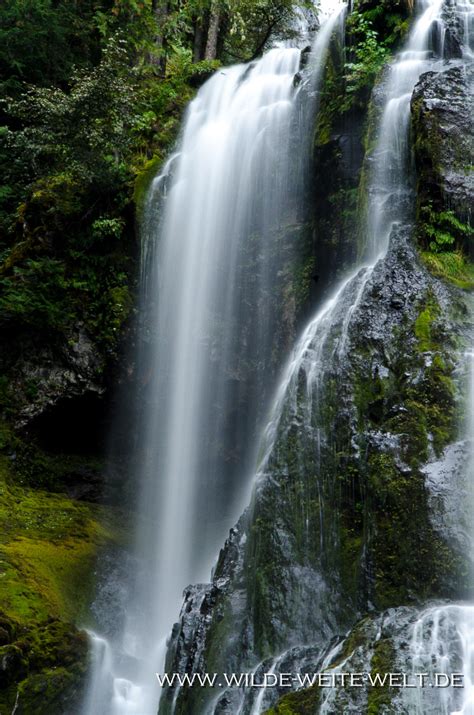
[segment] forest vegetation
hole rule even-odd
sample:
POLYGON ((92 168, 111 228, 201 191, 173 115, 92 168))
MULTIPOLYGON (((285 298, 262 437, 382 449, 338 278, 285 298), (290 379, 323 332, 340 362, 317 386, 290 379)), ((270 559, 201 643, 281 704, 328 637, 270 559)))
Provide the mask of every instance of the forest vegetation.
MULTIPOLYGON (((92 432, 99 426, 106 432, 115 384, 134 374, 124 347, 134 340, 141 219, 147 189, 177 141, 184 111, 200 86, 212 74, 230 64, 255 60, 277 40, 294 39, 297 12, 313 8, 310 0, 3 0, 0 6, 0 344, 0 587, 0 654, 6 664, 0 672, 0 706, 13 707, 18 692, 25 697, 27 715, 62 714, 68 698, 78 697, 86 666, 86 637, 76 627, 90 602, 95 554, 104 543, 119 545, 128 539, 126 523, 114 497, 102 505, 106 443, 92 432), (98 421, 90 418, 91 406, 102 404, 98 421)), ((353 0, 346 24, 344 55, 333 52, 328 59, 313 144, 322 189, 314 192, 315 229, 322 237, 320 251, 352 241, 352 252, 360 250, 356 234, 347 230, 362 210, 360 188, 364 181, 363 154, 371 147, 373 118, 372 94, 386 66, 408 31, 414 0, 353 0), (353 176, 343 176, 337 137, 353 127, 361 157, 353 176)), ((441 186, 442 167, 450 161, 437 146, 435 125, 429 129, 422 97, 413 98, 412 115, 416 134, 415 155, 420 181, 416 210, 417 254, 431 275, 462 291, 473 290, 472 234, 466 201, 448 202, 441 186)), ((440 417, 436 398, 448 405, 435 446, 439 454, 453 436, 454 412, 449 354, 453 343, 437 337, 438 305, 430 293, 409 337, 418 346, 412 364, 400 357, 400 385, 379 387, 369 378, 356 384, 357 398, 364 407, 399 397, 414 408, 405 419, 426 450, 428 427, 440 417), (421 352, 443 350, 443 363, 432 363, 431 382, 411 394, 404 383, 407 366, 418 371, 421 352)), ((387 568, 380 578, 381 607, 393 605, 391 587, 387 568)), ((384 522, 384 505, 373 509, 381 522, 380 535, 395 544, 398 538, 384 522)), ((312 261, 300 271, 305 283, 300 303, 307 301, 306 283, 314 272, 312 261)), ((359 546, 348 527, 346 561, 359 546)), ((457 578, 461 568, 455 558, 449 566, 457 578)), ((376 421, 378 428, 391 420, 385 414, 376 421)), ((405 591, 416 591, 416 573, 405 591)), ((456 157, 466 150, 453 147, 456 157)), ((394 497, 389 484, 387 501, 394 497)))

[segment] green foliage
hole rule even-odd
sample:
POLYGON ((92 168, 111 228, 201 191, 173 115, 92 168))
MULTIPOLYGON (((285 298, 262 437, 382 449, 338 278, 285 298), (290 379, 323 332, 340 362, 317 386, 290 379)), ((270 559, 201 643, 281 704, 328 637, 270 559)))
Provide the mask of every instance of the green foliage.
MULTIPOLYGON (((205 37, 212 13, 219 13, 219 56, 246 59, 262 51, 271 32, 273 37, 292 35, 291 22, 296 4, 293 0, 173 0, 165 6, 146 0, 81 0, 74 4, 61 0, 25 0, 21 3, 6 0, 0 11, 1 29, 0 68, 6 78, 4 98, 0 105, 0 271, 0 321, 47 331, 66 332, 78 321, 84 322, 90 334, 112 353, 132 304, 134 241, 133 197, 135 177, 141 177, 151 158, 154 172, 175 143, 183 110, 202 81, 220 65, 218 60, 195 61, 195 29, 200 26, 205 37)), ((141 199, 134 204, 140 211, 141 199)))
POLYGON ((103 42, 107 42, 118 33, 126 37, 129 50, 136 63, 143 59, 144 52, 153 53, 154 47, 153 42, 160 29, 157 25, 154 13, 152 0, 113 0, 105 3, 99 3, 93 19, 94 24, 103 42))
MULTIPOLYGON (((94 181, 100 189, 123 180, 123 160, 130 145, 129 131, 135 119, 135 90, 133 73, 128 64, 129 58, 125 40, 115 37, 109 41, 99 64, 91 70, 75 70, 72 74, 68 91, 55 87, 30 86, 21 98, 7 100, 5 109, 9 117, 21 123, 22 129, 7 130, 5 139, 9 148, 23 165, 28 165, 33 179, 51 177, 48 189, 52 192, 62 190, 61 176, 69 186, 76 180, 80 185, 94 181)), ((47 200, 41 193, 41 184, 37 198, 47 200)))
POLYGON ((68 285, 65 276, 65 269, 64 264, 54 258, 44 257, 38 260, 28 259, 20 266, 15 266, 10 276, 0 278, 0 314, 4 320, 15 320, 28 325, 40 326, 47 325, 53 328, 61 328, 66 326, 71 318, 71 306, 65 312, 64 307, 70 303, 67 289, 68 285))
POLYGON ((349 16, 347 24, 347 31, 353 38, 354 43, 351 54, 353 59, 346 64, 346 88, 347 96, 345 102, 347 109, 353 101, 351 95, 355 95, 367 88, 371 88, 377 75, 387 60, 389 53, 386 43, 380 42, 378 32, 374 29, 371 21, 366 14, 356 10, 349 16))
POLYGON ((78 319, 84 320, 92 333, 112 349, 116 343, 120 328, 131 307, 130 288, 129 233, 125 210, 131 198, 132 169, 129 164, 137 143, 133 131, 141 109, 137 99, 136 75, 129 65, 129 54, 125 41, 115 37, 109 41, 99 64, 91 70, 74 70, 69 91, 56 87, 31 86, 20 99, 10 98, 5 104, 8 115, 14 123, 3 132, 4 145, 14 160, 3 163, 2 168, 10 190, 4 193, 3 213, 4 223, 3 264, 0 268, 0 319, 45 329, 66 331, 78 319))
POLYGON ((55 2, 51 0, 3 0, 0 12, 0 77, 4 79, 0 84, 3 93, 21 92, 21 82, 25 81, 41 85, 66 83, 73 65, 88 66, 97 60, 99 51, 99 35, 94 30, 94 16, 98 3, 92 0, 81 0, 77 4, 62 0, 55 2))
MULTIPOLYGON (((408 9, 405 3, 392 0, 377 2, 370 0, 356 0, 346 22, 345 46, 338 48, 335 43, 327 61, 325 77, 321 93, 315 139, 316 150, 330 143, 332 134, 339 134, 349 112, 365 113, 370 105, 370 96, 374 85, 377 81, 383 68, 389 60, 395 46, 408 29, 408 9)), ((319 162, 325 157, 319 156, 319 162)))
POLYGON ((438 254, 444 252, 456 250, 469 249, 469 241, 474 238, 474 229, 468 224, 462 222, 452 210, 435 211, 432 204, 430 203, 421 207, 418 230, 421 243, 431 251, 438 254))
POLYGON ((421 256, 423 261, 428 268, 434 275, 443 279, 459 288, 467 290, 474 290, 474 264, 467 259, 461 251, 450 251, 437 253, 433 253, 429 251, 422 251, 421 256))
POLYGON ((298 2, 294 0, 188 0, 181 3, 172 3, 172 9, 162 23, 162 29, 166 45, 175 50, 178 45, 190 47, 189 39, 193 34, 193 29, 198 26, 206 30, 211 13, 217 13, 220 19, 219 28, 219 57, 226 62, 247 61, 261 54, 266 47, 269 39, 288 39, 295 35, 294 26, 295 9, 302 6, 313 7, 309 0, 298 2))
POLYGON ((231 59, 236 58, 243 60, 258 56, 265 49, 271 34, 272 38, 287 39, 293 34, 291 29, 296 7, 303 6, 312 7, 311 2, 301 2, 297 3, 292 0, 224 0, 224 5, 228 18, 228 31, 225 38, 224 55, 231 59))
POLYGON ((356 6, 358 11, 363 13, 365 17, 382 39, 385 46, 394 49, 397 47, 403 38, 408 28, 410 15, 414 8, 414 0, 356 0, 356 6))

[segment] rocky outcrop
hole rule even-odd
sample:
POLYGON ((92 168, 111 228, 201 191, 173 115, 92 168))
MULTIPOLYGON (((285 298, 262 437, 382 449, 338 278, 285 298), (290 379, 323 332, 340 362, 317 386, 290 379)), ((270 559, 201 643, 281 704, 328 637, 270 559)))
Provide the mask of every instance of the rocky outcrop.
POLYGON ((436 222, 435 212, 454 211, 463 222, 470 221, 474 178, 472 172, 474 153, 474 102, 473 98, 474 76, 474 66, 455 65, 438 72, 428 72, 423 75, 415 88, 412 100, 412 110, 415 156, 418 176, 418 210, 420 217, 425 223, 436 222))
POLYGON ((307 651, 303 671, 316 681, 312 687, 282 696, 278 703, 268 711, 265 715, 314 715, 319 712, 342 713, 346 715, 359 715, 363 713, 383 713, 387 715, 437 715, 440 711, 439 693, 440 685, 444 688, 444 701, 449 712, 460 709, 462 702, 462 688, 446 688, 446 674, 461 673, 463 666, 462 643, 460 637, 460 608, 446 604, 430 604, 426 608, 404 607, 389 609, 379 614, 368 616, 357 623, 349 633, 337 643, 315 657, 307 651), (320 679, 317 674, 323 671, 325 675, 320 679))
POLYGON ((103 377, 105 360, 95 344, 84 330, 78 326, 76 331, 60 341, 52 339, 45 344, 44 338, 27 335, 15 336, 9 346, 9 351, 4 351, 1 357, 2 373, 8 380, 8 389, 13 395, 11 406, 15 411, 14 422, 17 428, 23 428, 36 418, 50 410, 62 400, 70 399, 88 394, 102 395, 104 391, 103 377))
MULTIPOLYGON (((421 604, 433 597, 453 598, 462 593, 466 539, 448 540, 445 520, 436 518, 431 509, 433 489, 427 474, 456 436, 456 405, 460 399, 454 373, 453 347, 466 339, 468 328, 463 321, 467 314, 461 294, 433 278, 420 262, 409 238, 413 227, 401 225, 393 231, 389 253, 371 272, 361 271, 342 291, 322 353, 317 351, 321 333, 307 347, 308 363, 301 362, 281 413, 271 454, 260 470, 252 505, 232 532, 218 562, 212 585, 189 588, 167 663, 168 671, 211 672, 269 669, 278 653, 301 655, 297 644, 309 642, 320 655, 365 614, 410 604, 421 604), (321 373, 308 383, 308 371, 314 363, 321 373)), ((178 694, 175 713, 199 711, 208 695, 189 689, 178 694)), ((242 692, 229 690, 217 699, 213 712, 234 713, 242 692)), ((168 693, 159 712, 166 713, 175 693, 168 693)), ((465 461, 467 453, 460 443, 458 458, 465 461)))

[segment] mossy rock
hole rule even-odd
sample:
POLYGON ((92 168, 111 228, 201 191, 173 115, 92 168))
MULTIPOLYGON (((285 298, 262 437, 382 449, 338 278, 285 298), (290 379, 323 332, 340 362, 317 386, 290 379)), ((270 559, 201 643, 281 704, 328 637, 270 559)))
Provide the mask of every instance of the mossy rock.
POLYGON ((318 687, 314 687, 291 693, 285 696, 272 708, 265 713, 265 715, 316 715, 319 711, 319 707, 321 692, 318 687))
POLYGON ((98 550, 108 543, 122 542, 126 537, 119 526, 119 516, 109 509, 92 504, 77 502, 63 495, 19 486, 14 483, 10 458, 0 455, 0 602, 3 611, 0 615, 0 702, 0 713, 23 713, 27 715, 69 715, 77 710, 87 668, 88 643, 86 634, 78 630, 74 624, 89 619, 88 609, 94 582, 94 568, 98 550))
POLYGON ((134 192, 133 197, 138 223, 140 223, 143 213, 148 192, 148 191, 153 180, 156 176, 163 161, 163 156, 159 155, 147 161, 143 167, 137 172, 134 185, 134 192))
POLYGON ((20 622, 37 623, 49 617, 62 618, 69 621, 81 618, 87 608, 94 579, 93 575, 95 559, 99 548, 109 542, 115 542, 121 538, 116 519, 112 512, 91 504, 76 502, 62 495, 15 486, 11 482, 9 459, 3 456, 0 460, 0 523, 1 527, 0 548, 0 601, 6 615, 20 622))
POLYGON ((430 272, 435 276, 463 290, 470 291, 474 291, 474 263, 464 256, 461 251, 452 251, 436 253, 429 251, 422 251, 420 254, 423 261, 430 272))
POLYGON ((19 715, 63 715, 79 711, 80 703, 82 696, 85 670, 79 667, 74 671, 66 668, 58 667, 31 676, 20 683, 18 690, 18 702, 15 712, 19 715))

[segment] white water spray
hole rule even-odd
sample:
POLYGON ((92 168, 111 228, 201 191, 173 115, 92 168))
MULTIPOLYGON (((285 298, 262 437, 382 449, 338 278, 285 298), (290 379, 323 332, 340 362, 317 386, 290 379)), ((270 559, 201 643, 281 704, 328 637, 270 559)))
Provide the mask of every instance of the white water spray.
POLYGON ((388 248, 389 237, 394 223, 407 217, 408 199, 413 197, 412 191, 406 188, 407 176, 406 167, 410 159, 409 136, 410 100, 414 87, 422 72, 429 67, 428 52, 429 37, 434 22, 439 22, 443 0, 422 0, 421 5, 421 15, 415 23, 409 36, 405 50, 399 54, 390 69, 390 74, 385 83, 387 91, 377 136, 376 146, 371 159, 372 169, 369 180, 369 200, 367 230, 367 253, 368 265, 362 265, 344 281, 306 328, 288 362, 274 400, 270 421, 265 432, 260 473, 267 462, 274 444, 282 412, 289 395, 294 393, 298 374, 307 361, 307 389, 309 394, 317 381, 321 368, 322 352, 340 305, 344 304, 345 317, 342 322, 342 330, 335 344, 334 355, 343 353, 347 340, 347 335, 352 317, 360 302, 366 285, 378 260, 384 256, 388 248), (352 301, 347 305, 347 293, 352 293, 352 301))
MULTIPOLYGON (((362 264, 340 286, 322 307, 304 331, 283 372, 283 376, 275 396, 270 419, 264 434, 256 487, 266 479, 268 464, 280 434, 284 414, 296 414, 298 395, 302 379, 305 387, 307 398, 304 408, 304 429, 307 434, 312 433, 317 463, 322 431, 312 422, 311 411, 318 408, 319 388, 326 366, 344 355, 352 318, 363 298, 365 290, 377 263, 387 252, 391 233, 394 223, 409 220, 413 202, 413 190, 406 177, 411 177, 411 153, 409 141, 410 101, 413 90, 422 72, 430 68, 429 49, 430 36, 434 23, 441 23, 442 0, 427 0, 421 3, 419 17, 414 23, 404 51, 399 54, 390 68, 388 77, 384 85, 385 97, 377 134, 376 146, 371 158, 372 169, 369 175, 366 265, 362 264)), ((267 689, 263 688, 251 714, 256 715, 267 698, 267 689)), ((325 547, 323 534, 324 500, 320 499, 321 554, 325 547)), ((324 712, 330 712, 330 698, 323 704, 324 712)), ((278 658, 273 663, 273 673, 278 667, 278 658)))
POLYGON ((372 171, 369 191, 368 214, 368 244, 370 258, 375 259, 386 252, 392 227, 395 222, 407 220, 412 204, 413 191, 410 180, 413 173, 410 165, 412 160, 409 144, 410 102, 414 87, 421 74, 429 68, 429 38, 434 25, 441 23, 441 15, 443 0, 422 0, 417 7, 421 14, 415 22, 404 50, 400 52, 391 66, 385 84, 388 90, 379 125, 377 145, 372 157, 372 171))
MULTIPOLYGON (((138 478, 141 490, 136 549, 138 566, 122 632, 109 641, 93 634, 93 665, 83 715, 156 715, 160 693, 154 673, 163 671, 167 637, 178 614, 183 590, 189 583, 206 579, 219 548, 236 515, 239 485, 219 484, 223 444, 228 443, 226 418, 242 397, 237 389, 245 378, 245 368, 231 357, 241 353, 247 362, 266 365, 271 357, 274 320, 271 292, 275 262, 274 238, 287 209, 287 196, 296 190, 290 183, 290 130, 294 119, 295 77, 300 65, 300 49, 279 46, 251 65, 223 68, 205 84, 189 107, 179 152, 170 159, 150 194, 150 202, 162 195, 164 208, 157 241, 157 212, 152 203, 147 206, 148 231, 142 276, 146 300, 156 304, 151 329, 153 334, 141 447, 143 454, 138 478), (223 491, 228 503, 215 495, 223 491)), ((247 423, 232 425, 236 443, 251 441, 265 397, 263 386, 256 383, 247 423)), ((333 2, 338 10, 324 23, 310 59, 319 82, 331 34, 343 6, 333 2)), ((243 458, 241 478, 248 469, 243 458)), ((254 455, 249 446, 246 461, 254 455)))

